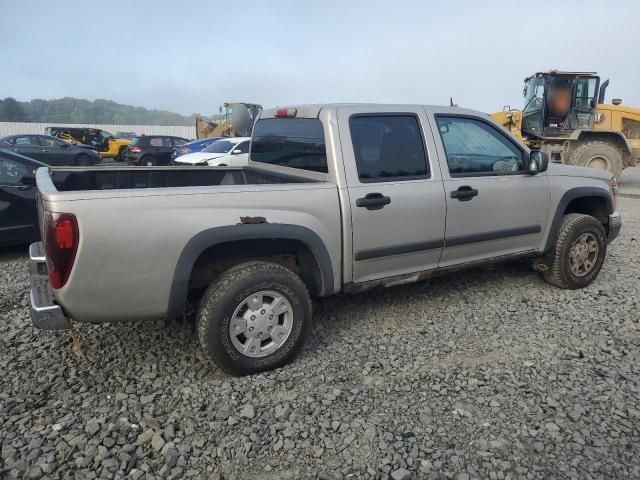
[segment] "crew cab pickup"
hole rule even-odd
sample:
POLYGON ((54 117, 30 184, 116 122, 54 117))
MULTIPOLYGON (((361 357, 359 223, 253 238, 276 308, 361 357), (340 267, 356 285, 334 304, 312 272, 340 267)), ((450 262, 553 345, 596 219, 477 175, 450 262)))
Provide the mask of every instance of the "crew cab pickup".
POLYGON ((518 257, 532 257, 534 267, 554 286, 571 289, 585 287, 595 279, 604 262, 608 243, 616 237, 622 222, 615 208, 616 182, 609 173, 593 169, 551 164, 543 151, 530 150, 485 114, 453 107, 347 104, 302 106, 264 110, 254 127, 248 167, 148 167, 40 168, 37 173, 40 223, 44 242, 31 245, 31 312, 35 326, 52 329, 69 327, 72 321, 93 323, 178 318, 195 305, 198 340, 217 365, 235 375, 278 367, 291 360, 300 348, 311 323, 311 298, 414 282, 444 273, 518 257))

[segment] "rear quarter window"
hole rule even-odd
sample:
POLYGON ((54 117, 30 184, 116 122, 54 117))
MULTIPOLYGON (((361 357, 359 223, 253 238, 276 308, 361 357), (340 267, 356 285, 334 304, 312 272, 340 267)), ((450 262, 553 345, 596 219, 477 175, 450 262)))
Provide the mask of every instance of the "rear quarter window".
POLYGON ((294 118, 260 119, 256 124, 252 136, 250 159, 255 162, 309 170, 328 174, 324 130, 320 119, 294 118))

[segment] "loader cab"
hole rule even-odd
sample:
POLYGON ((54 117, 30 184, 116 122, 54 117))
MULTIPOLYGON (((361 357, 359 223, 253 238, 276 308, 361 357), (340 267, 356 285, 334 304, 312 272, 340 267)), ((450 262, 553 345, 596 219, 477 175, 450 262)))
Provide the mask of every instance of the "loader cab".
POLYGON ((522 116, 522 131, 525 136, 537 138, 556 137, 568 137, 575 129, 589 129, 593 128, 595 113, 600 85, 600 78, 593 72, 565 72, 552 71, 537 73, 525 79, 524 94, 525 101, 522 116))

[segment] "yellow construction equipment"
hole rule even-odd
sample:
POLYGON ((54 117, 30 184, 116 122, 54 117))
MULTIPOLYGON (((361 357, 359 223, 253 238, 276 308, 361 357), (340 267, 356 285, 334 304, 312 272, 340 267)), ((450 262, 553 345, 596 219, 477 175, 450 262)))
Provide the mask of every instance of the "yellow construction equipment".
POLYGON ((637 165, 640 160, 640 109, 624 106, 620 99, 613 99, 611 104, 604 104, 609 79, 600 84, 600 77, 594 72, 575 72, 551 70, 544 72, 538 72, 526 78, 523 94, 525 99, 522 111, 505 107, 503 111, 494 113, 491 116, 521 139, 530 147, 545 150, 553 162, 584 166, 610 171, 617 177, 625 167, 637 165))
POLYGON ((257 117, 262 110, 262 106, 258 104, 245 103, 241 102, 229 102, 224 104, 225 112, 218 121, 211 120, 201 116, 196 116, 196 135, 198 139, 213 137, 231 137, 250 136, 253 125, 257 117))

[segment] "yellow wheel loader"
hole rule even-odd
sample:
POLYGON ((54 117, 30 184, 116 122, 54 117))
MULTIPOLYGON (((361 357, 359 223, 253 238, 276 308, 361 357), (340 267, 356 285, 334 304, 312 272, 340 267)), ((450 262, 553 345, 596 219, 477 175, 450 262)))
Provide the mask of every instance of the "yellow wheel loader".
POLYGON ((533 74, 525 79, 524 94, 524 108, 520 111, 505 107, 504 111, 493 113, 491 116, 521 139, 530 147, 546 150, 552 162, 591 167, 610 171, 616 178, 625 167, 637 165, 640 159, 640 109, 624 106, 620 99, 613 99, 611 104, 605 104, 605 93, 610 80, 600 83, 600 77, 594 72, 572 72, 552 70, 533 74))
POLYGON ((257 104, 244 103, 240 102, 229 102, 224 104, 225 112, 218 121, 210 120, 200 116, 196 116, 196 133, 197 139, 201 139, 211 137, 231 137, 250 136, 253 125, 257 117, 262 110, 262 106, 257 104))

